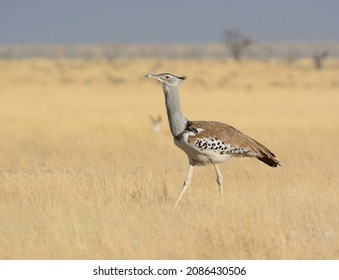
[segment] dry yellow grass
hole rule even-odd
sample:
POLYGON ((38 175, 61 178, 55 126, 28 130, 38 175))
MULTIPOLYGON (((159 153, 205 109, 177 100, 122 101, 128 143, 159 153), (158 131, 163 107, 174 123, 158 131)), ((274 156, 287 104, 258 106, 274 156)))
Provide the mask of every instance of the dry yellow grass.
POLYGON ((339 259, 339 95, 338 60, 329 61, 322 72, 312 70, 311 62, 301 61, 290 67, 279 61, 262 62, 244 61, 239 66, 231 62, 207 60, 146 60, 140 59, 111 61, 53 60, 0 60, 0 259, 339 259), (165 71, 190 77, 181 88, 182 106, 187 117, 193 120, 219 120, 230 124, 268 146, 282 163, 282 167, 273 169, 254 159, 234 159, 221 167, 225 181, 225 200, 220 204, 214 171, 211 166, 196 169, 191 186, 178 209, 172 211, 172 204, 181 187, 186 174, 187 156, 173 145, 166 120, 159 134, 151 132, 148 116, 160 114, 165 118, 164 98, 159 86, 143 78, 144 73, 165 71))

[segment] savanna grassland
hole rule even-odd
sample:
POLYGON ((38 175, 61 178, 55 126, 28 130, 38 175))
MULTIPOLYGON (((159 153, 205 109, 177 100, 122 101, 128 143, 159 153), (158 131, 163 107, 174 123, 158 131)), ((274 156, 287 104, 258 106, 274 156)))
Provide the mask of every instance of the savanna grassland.
POLYGON ((228 60, 196 59, 115 59, 23 59, 0 60, 0 259, 339 259, 339 60, 328 59, 322 71, 314 70, 310 60, 300 60, 289 66, 283 61, 243 61, 237 64, 228 60), (281 162, 282 167, 270 168, 256 159, 233 159, 221 167, 225 185, 224 200, 220 202, 213 166, 196 168, 191 186, 176 210, 172 206, 185 178, 188 166, 186 155, 174 146, 167 122, 163 94, 160 86, 153 81, 143 78, 145 73, 169 72, 189 77, 181 87, 181 103, 187 118, 194 120, 218 120, 232 125, 270 148, 281 162), (163 116, 162 130, 158 134, 152 131, 149 116, 163 116))

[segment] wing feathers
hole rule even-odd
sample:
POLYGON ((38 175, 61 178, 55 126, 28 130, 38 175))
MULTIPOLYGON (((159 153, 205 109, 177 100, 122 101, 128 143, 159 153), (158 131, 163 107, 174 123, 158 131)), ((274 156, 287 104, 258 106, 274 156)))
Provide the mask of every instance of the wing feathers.
POLYGON ((275 167, 280 165, 279 161, 276 159, 274 154, 270 150, 260 143, 248 136, 239 131, 233 127, 223 123, 218 122, 200 121, 195 121, 190 123, 191 128, 201 132, 194 135, 189 136, 188 142, 193 143, 200 139, 216 139, 226 144, 245 150, 246 152, 241 155, 255 157, 262 161, 270 166, 275 167))

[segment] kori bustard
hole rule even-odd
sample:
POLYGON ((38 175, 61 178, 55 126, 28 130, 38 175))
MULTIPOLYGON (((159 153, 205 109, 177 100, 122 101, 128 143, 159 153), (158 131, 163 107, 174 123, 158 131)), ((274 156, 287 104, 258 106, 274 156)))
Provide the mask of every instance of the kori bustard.
POLYGON ((165 101, 170 129, 174 139, 174 143, 187 154, 189 161, 189 167, 187 177, 179 194, 174 205, 175 208, 190 185, 195 165, 202 165, 213 164, 216 172, 219 189, 220 197, 223 198, 223 177, 219 169, 217 164, 228 161, 232 157, 254 157, 272 167, 276 167, 280 164, 271 151, 263 145, 229 125, 220 122, 210 121, 190 121, 183 115, 180 104, 179 93, 179 86, 187 77, 181 77, 168 73, 163 73, 159 74, 148 74, 144 76, 154 79, 161 84, 165 97, 165 101))

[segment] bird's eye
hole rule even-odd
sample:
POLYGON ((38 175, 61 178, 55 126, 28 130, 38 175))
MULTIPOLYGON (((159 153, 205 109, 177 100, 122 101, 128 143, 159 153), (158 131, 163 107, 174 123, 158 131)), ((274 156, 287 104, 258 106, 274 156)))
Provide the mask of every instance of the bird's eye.
POLYGON ((166 79, 169 79, 171 77, 168 75, 166 75, 166 79))

